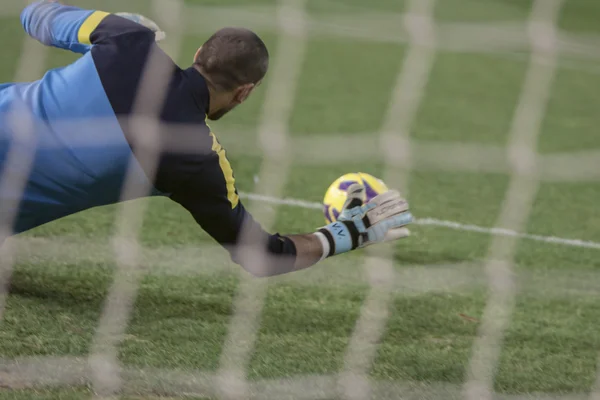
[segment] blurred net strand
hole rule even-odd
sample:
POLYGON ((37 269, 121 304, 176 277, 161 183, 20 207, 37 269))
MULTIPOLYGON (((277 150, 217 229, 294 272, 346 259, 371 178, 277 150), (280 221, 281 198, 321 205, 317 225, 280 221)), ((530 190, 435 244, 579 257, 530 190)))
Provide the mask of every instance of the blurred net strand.
MULTIPOLYGON (((490 173, 508 173, 513 172, 505 146, 480 144, 467 142, 463 143, 451 142, 440 143, 412 138, 410 142, 411 169, 429 171, 448 171, 490 173)), ((286 148, 287 154, 294 165, 316 165, 323 166, 350 161, 369 161, 382 156, 382 145, 387 145, 371 138, 381 134, 380 132, 365 132, 363 133, 311 134, 310 138, 288 137, 286 148), (331 152, 340 142, 344 142, 344 152, 331 152)), ((600 181, 600 150, 580 150, 578 151, 538 155, 535 161, 539 179, 545 182, 587 182, 600 181)), ((227 151, 231 154, 241 153, 250 156, 260 156, 262 151, 254 136, 247 131, 227 130, 227 151)), ((91 123, 97 125, 106 124, 110 126, 105 119, 95 119, 86 121, 56 122, 55 127, 64 126, 71 130, 74 124, 91 123)), ((183 140, 179 143, 168 143, 168 149, 188 153, 193 149, 188 141, 183 140)), ((162 123, 161 129, 173 131, 193 131, 194 127, 182 124, 168 124, 162 123)), ((398 168, 408 168, 400 157, 389 158, 388 163, 398 168)), ((113 142, 98 139, 98 146, 110 146, 113 142)), ((80 146, 88 143, 78 143, 74 137, 72 146, 80 146)), ((390 146, 400 145, 391 139, 390 146)), ((260 195, 254 192, 253 196, 260 195)))
MULTIPOLYGON (((439 50, 511 53, 515 51, 530 51, 530 43, 527 30, 526 20, 503 21, 475 23, 463 22, 448 22, 436 20, 436 28, 439 32, 437 46, 439 50)), ((371 12, 360 15, 308 15, 307 23, 310 36, 326 36, 367 40, 375 42, 404 44, 410 41, 410 28, 398 21, 406 20, 405 13, 393 12, 371 12)), ((187 22, 191 32, 201 34, 211 29, 215 29, 224 24, 239 24, 263 31, 276 31, 274 8, 268 6, 262 7, 211 7, 190 5, 187 22), (201 26, 197 24, 198 18, 205 18, 208 23, 201 26)), ((596 60, 600 59, 600 35, 595 34, 574 33, 558 30, 558 50, 563 55, 596 60)))
MULTIPOLYGON (((557 63, 555 26, 564 0, 537 0, 533 3, 530 20, 530 33, 532 52, 529 67, 511 128, 508 152, 514 170, 497 222, 497 227, 520 231, 526 226, 539 186, 538 172, 536 168, 537 144, 557 67, 557 63)), ((492 400, 494 396, 494 383, 496 370, 498 365, 505 331, 510 322, 517 294, 514 270, 514 259, 518 243, 517 238, 496 236, 492 241, 488 253, 488 260, 485 267, 489 280, 489 295, 473 347, 465 390, 466 398, 472 400, 492 400)))
MULTIPOLYGON (((508 173, 513 171, 505 146, 454 142, 439 143, 412 138, 410 144, 411 163, 409 167, 414 170, 452 171, 489 173, 508 173)), ((392 146, 400 146, 398 140, 389 135, 384 142, 371 139, 382 132, 365 132, 363 133, 311 134, 310 138, 290 137, 286 140, 286 153, 294 165, 327 165, 346 162, 350 159, 354 161, 371 161, 377 157, 381 157, 383 147, 386 155, 392 146), (331 152, 340 142, 344 142, 344 152, 331 152)), ((600 180, 600 169, 596 168, 600 163, 600 150, 580 150, 578 151, 538 155, 535 162, 540 181, 549 182, 565 182, 596 181, 600 180)), ((241 153, 251 156, 260 155, 262 151, 251 133, 227 129, 226 136, 228 138, 227 149, 230 154, 241 153)), ((107 120, 101 118, 86 121, 56 122, 57 130, 63 125, 67 130, 85 123, 112 126, 107 120)), ((170 143, 163 149, 187 153, 198 150, 192 147, 190 142, 183 140, 179 143, 170 143)), ((386 161, 392 166, 407 169, 406 162, 397 155, 402 155, 407 151, 401 149, 386 161)), ((194 127, 190 125, 161 123, 161 129, 173 131, 193 131, 194 127)), ((113 144, 110 140, 98 139, 97 146, 109 146, 113 144)), ((76 147, 87 144, 74 139, 72 145, 76 147)), ((310 208, 312 203, 304 201, 310 208)), ((254 192, 253 196, 260 195, 254 192)))
MULTIPOLYGON (((411 0, 407 5, 406 24, 410 29, 410 42, 402 64, 399 69, 379 138, 382 153, 386 162, 382 178, 391 188, 399 190, 407 197, 409 173, 411 161, 410 130, 425 91, 435 56, 435 33, 433 19, 435 0, 411 0), (405 168, 393 168, 399 159, 405 168)), ((390 316, 390 310, 393 305, 393 277, 395 276, 392 245, 388 244, 366 249, 364 268, 370 288, 364 301, 345 355, 345 363, 340 382, 344 399, 359 399, 370 398, 372 392, 369 382, 369 373, 377 354, 377 350, 390 316)))
MULTIPOLYGON (((489 173, 506 173, 513 172, 510 162, 510 155, 506 153, 505 146, 454 142, 439 143, 411 138, 410 143, 410 166, 403 160, 405 150, 401 149, 391 154, 387 161, 392 167, 416 170, 451 171, 489 173)), ((287 137, 285 151, 294 165, 328 165, 350 161, 371 161, 377 157, 381 157, 383 147, 386 154, 392 150, 392 146, 401 146, 400 142, 391 135, 387 135, 386 141, 373 140, 372 136, 382 135, 380 131, 363 133, 311 134, 309 138, 287 137), (331 152, 340 142, 344 142, 344 152, 331 152)), ((597 167, 600 163, 600 150, 580 150, 578 151, 540 155, 534 160, 539 179, 545 182, 591 182, 600 180, 600 171, 597 167)), ((247 131, 227 130, 225 135, 228 139, 227 149, 230 154, 240 153, 251 156, 261 154, 260 147, 255 143, 256 138, 247 131)), ((112 122, 99 118, 85 121, 68 121, 56 122, 56 128, 73 129, 74 125, 88 124, 112 126, 112 122)), ((193 147, 191 142, 184 141, 169 143, 165 150, 177 151, 186 153, 203 150, 193 147)), ((193 125, 160 123, 160 129, 194 133, 193 125)), ((103 140, 98 138, 97 146, 109 146, 115 144, 109 140, 103 140)), ((72 144, 74 147, 88 145, 90 141, 78 143, 75 137, 72 144)), ((313 203, 300 200, 292 200, 312 208, 313 203)), ((255 197, 261 195, 272 199, 275 197, 260 193, 251 193, 255 197)), ((288 199, 278 199, 283 201, 293 201, 288 199)), ((8 118, 1 114, 0 118, 8 118)))
MULTIPOLYGON (((427 264, 415 264, 403 265, 402 269, 394 270, 388 290, 408 296, 438 292, 447 293, 461 293, 467 290, 487 288, 488 284, 483 265, 483 260, 473 260, 468 262, 442 263, 438 260, 432 260, 427 264)), ((146 248, 141 252, 142 262, 147 272, 157 276, 174 277, 201 277, 214 278, 239 274, 240 267, 229 262, 225 262, 226 256, 220 245, 207 243, 201 246, 146 248), (212 262, 218 260, 223 262, 212 262)), ((88 241, 74 242, 72 238, 53 241, 35 238, 24 243, 20 241, 14 243, 17 262, 32 264, 61 262, 67 264, 80 264, 94 268, 98 264, 107 264, 115 261, 110 253, 112 249, 109 243, 102 244, 88 241), (29 255, 23 256, 26 251, 29 255)), ((578 296, 600 297, 600 284, 594 271, 539 272, 515 271, 515 278, 529 293, 557 299, 578 296)), ((341 257, 329 260, 323 269, 313 271, 309 274, 290 274, 269 280, 273 285, 288 284, 326 288, 346 287, 363 288, 369 283, 363 269, 364 263, 359 259, 348 260, 341 257)), ((378 285, 373 290, 381 290, 378 285)))
POLYGON ((599 354, 597 359, 596 366, 596 378, 589 395, 589 400, 600 400, 600 354, 599 354))
MULTIPOLYGON (((185 398, 214 398, 216 394, 214 388, 215 374, 209 371, 164 369, 145 367, 124 367, 122 371, 124 379, 123 394, 134 398, 169 399, 173 396, 178 399, 185 398)), ((49 356, 42 359, 38 357, 25 357, 14 360, 7 361, 5 380, 21 387, 30 387, 34 388, 58 386, 62 384, 77 385, 86 384, 89 375, 85 358, 71 356, 55 357, 49 356)), ((337 398, 337 376, 329 374, 305 376, 290 379, 260 379, 249 382, 248 396, 244 400, 277 400, 288 399, 301 400, 330 399, 337 398)), ((408 400, 425 399, 447 400, 460 398, 461 386, 456 384, 433 382, 427 385, 421 383, 381 380, 373 380, 371 384, 372 392, 372 399, 383 400, 396 400, 400 398, 408 400)), ((587 393, 567 394, 496 394, 493 400, 587 400, 587 393)), ((0 378, 4 372, 0 370, 0 378)))
MULTIPOLYGON (((14 246, 5 240, 10 236, 20 200, 27 184, 27 179, 32 166, 34 155, 35 138, 32 134, 34 127, 33 117, 25 105, 16 103, 8 115, 0 116, 9 120, 17 133, 17 140, 13 140, 6 156, 6 163, 0 174, 0 191, 4 193, 9 192, 15 193, 10 200, 3 201, 0 207, 0 323, 4 315, 7 292, 12 274, 16 254, 14 246), (31 149, 27 149, 28 144, 31 149)), ((27 36, 23 38, 22 51, 17 64, 14 80, 20 82, 34 79, 42 73, 47 60, 48 48, 40 45, 27 36)))
MULTIPOLYGON (((92 385, 95 394, 102 398, 115 395, 122 386, 118 348, 126 331, 144 271, 140 264, 140 245, 138 239, 143 222, 147 203, 131 202, 126 200, 144 197, 153 190, 150 181, 156 173, 158 165, 160 148, 159 117, 166 95, 173 68, 171 64, 161 56, 161 50, 154 48, 150 53, 140 80, 139 89, 133 106, 134 116, 128 121, 130 130, 136 132, 134 146, 135 157, 131 157, 121 193, 121 198, 124 202, 119 205, 115 222, 116 230, 113 239, 114 252, 116 259, 117 269, 113 276, 113 282, 108 293, 92 344, 89 360, 92 374, 92 385), (145 164, 146 182, 139 182, 140 164, 145 164)), ((161 0, 153 3, 158 15, 167 15, 171 26, 180 25, 181 16, 176 13, 178 9, 168 11, 170 4, 161 0)))
MULTIPOLYGON (((280 31, 274 65, 272 65, 259 128, 259 142, 265 156, 256 183, 256 191, 280 197, 284 192, 291 165, 288 154, 289 142, 289 123, 301 70, 304 61, 307 43, 305 31, 304 16, 306 0, 279 0, 278 5, 277 19, 280 31)), ((248 396, 247 385, 247 371, 260 327, 261 314, 264 307, 268 285, 267 281, 251 279, 247 274, 242 273, 242 279, 233 302, 233 314, 227 332, 227 336, 220 360, 219 375, 219 395, 225 399, 236 399, 248 396)), ((257 269, 269 264, 266 252, 266 243, 257 243, 247 225, 242 228, 241 246, 259 245, 262 250, 259 254, 251 250, 246 252, 240 249, 241 257, 251 258, 257 269)), ((261 202, 251 201, 249 207, 254 217, 268 231, 272 229, 278 208, 261 202)))
MULTIPOLYGON (((437 45, 439 50, 457 51, 500 52, 529 51, 530 43, 525 20, 486 22, 479 23, 451 22, 437 20, 436 27, 439 32, 437 45)), ((410 40, 409 29, 403 24, 398 24, 404 13, 396 12, 369 12, 360 16, 328 14, 324 15, 307 15, 306 25, 309 35, 341 37, 368 40, 379 42, 405 43, 410 40)), ((186 3, 184 19, 180 27, 189 33, 206 35, 212 29, 217 29, 225 25, 235 25, 244 26, 261 31, 277 32, 276 8, 272 6, 239 6, 233 7, 190 5, 186 3), (200 19, 203 23, 197 24, 200 19)), ((600 34, 574 33, 557 29, 557 50, 561 55, 588 58, 600 60, 600 34)), ((0 16, 13 17, 21 12, 24 2, 20 0, 7 1, 0 9, 0 16)), ((121 0, 105 0, 103 7, 107 9, 119 9, 123 6, 121 0)))
POLYGON ((14 221, 19 205, 27 184, 27 179, 31 170, 35 154, 35 145, 36 139, 33 132, 35 128, 32 115, 28 118, 21 118, 28 113, 20 111, 21 107, 25 109, 25 104, 18 103, 12 106, 16 109, 14 115, 8 114, 10 124, 16 133, 16 138, 11 142, 0 177, 0 192, 5 193, 11 193, 12 196, 2 201, 0 205, 0 251, 0 323, 3 319, 10 281, 16 257, 15 248, 9 243, 2 246, 11 234, 14 221))
MULTIPOLYGON (((166 38, 160 42, 160 47, 174 60, 180 59, 181 50, 183 45, 185 34, 185 25, 184 20, 187 8, 184 0, 152 0, 152 10, 158 25, 167 32, 166 38)), ((156 122, 160 124, 161 120, 156 122)))
MULTIPOLYGON (((513 53, 515 51, 529 51, 530 45, 527 30, 526 20, 483 22, 450 22, 437 20, 436 25, 439 35, 437 46, 439 50, 513 53)), ((357 15, 338 15, 332 14, 308 15, 307 23, 310 36, 327 36, 367 40, 375 42, 404 44, 410 41, 410 28, 398 21, 405 19, 404 13, 396 12, 370 12, 357 15)), ((262 31, 276 31, 274 8, 269 6, 229 7, 218 7, 190 5, 186 23, 192 33, 202 34, 211 29, 216 29, 224 24, 238 24, 262 31), (200 18, 206 19, 207 23, 202 25, 195 23, 200 18)), ((559 30, 557 41, 558 50, 561 54, 596 60, 600 58, 600 35, 596 34, 575 33, 559 30)))

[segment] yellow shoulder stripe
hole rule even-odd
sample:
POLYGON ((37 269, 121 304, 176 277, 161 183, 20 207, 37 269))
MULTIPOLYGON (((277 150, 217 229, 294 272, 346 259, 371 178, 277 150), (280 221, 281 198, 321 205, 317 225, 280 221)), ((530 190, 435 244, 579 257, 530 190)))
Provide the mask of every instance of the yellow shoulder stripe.
POLYGON ((216 152, 218 156, 219 160, 219 164, 224 176, 227 190, 227 197, 231 205, 232 209, 238 205, 239 201, 239 197, 235 189, 235 181, 232 168, 226 156, 225 149, 221 146, 213 132, 209 132, 213 140, 212 146, 212 150, 216 152))
POLYGON ((95 11, 87 18, 81 26, 78 31, 78 42, 81 44, 85 44, 90 45, 91 41, 90 37, 91 35, 105 17, 109 15, 109 13, 101 11, 95 11))

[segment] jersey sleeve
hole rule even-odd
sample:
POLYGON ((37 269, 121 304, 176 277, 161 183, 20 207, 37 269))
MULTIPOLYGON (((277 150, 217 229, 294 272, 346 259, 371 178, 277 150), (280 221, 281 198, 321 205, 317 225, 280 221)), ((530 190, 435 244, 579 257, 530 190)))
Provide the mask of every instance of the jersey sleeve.
POLYGON ((45 45, 52 46, 83 54, 90 50, 91 45, 99 43, 109 37, 129 33, 138 33, 150 36, 154 33, 149 29, 132 21, 102 11, 86 10, 75 7, 63 5, 52 1, 40 1, 26 7, 21 14, 21 23, 28 34, 45 45))
MULTIPOLYGON (((258 276, 271 276, 291 272, 294 268, 296 252, 294 243, 288 238, 276 234, 272 235, 266 232, 244 207, 239 198, 232 169, 225 152, 212 132, 210 136, 212 141, 210 154, 198 165, 194 167, 193 174, 182 172, 189 177, 175 189, 171 198, 185 207, 204 230, 229 251, 233 261, 241 265, 252 274, 258 276), (264 262, 258 265, 251 260, 254 250, 266 252, 267 256, 264 262), (241 251, 239 245, 244 246, 241 251)), ((186 163, 190 167, 190 162, 186 163)))

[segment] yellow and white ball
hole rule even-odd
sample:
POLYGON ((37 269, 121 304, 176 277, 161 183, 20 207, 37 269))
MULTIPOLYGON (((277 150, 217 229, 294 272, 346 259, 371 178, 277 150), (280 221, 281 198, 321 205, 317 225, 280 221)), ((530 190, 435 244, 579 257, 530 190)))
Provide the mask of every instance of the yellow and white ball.
POLYGON ((323 202, 323 208, 326 221, 329 223, 336 221, 340 214, 347 198, 347 188, 354 183, 360 183, 366 188, 366 200, 369 201, 376 196, 389 190, 383 181, 367 173, 357 172, 359 173, 349 173, 344 175, 337 179, 331 184, 326 193, 323 202))

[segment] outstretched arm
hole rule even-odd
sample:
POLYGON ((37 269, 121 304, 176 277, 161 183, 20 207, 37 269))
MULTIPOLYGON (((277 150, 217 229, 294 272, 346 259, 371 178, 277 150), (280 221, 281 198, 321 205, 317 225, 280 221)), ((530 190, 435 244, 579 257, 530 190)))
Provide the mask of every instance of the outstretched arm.
POLYGON ((255 276, 263 277, 283 274, 307 268, 326 258, 373 244, 403 238, 409 234, 405 226, 412 221, 412 216, 408 210, 408 204, 397 192, 391 191, 377 197, 367 204, 363 204, 365 188, 361 186, 349 188, 349 199, 343 211, 336 222, 323 227, 314 233, 297 235, 271 235, 264 231, 261 227, 243 207, 235 190, 233 175, 223 149, 216 143, 214 147, 217 155, 213 163, 207 163, 202 174, 204 184, 189 182, 183 186, 187 189, 170 196, 191 212, 197 222, 215 239, 229 250, 233 260, 255 276), (217 179, 206 181, 207 176, 217 179))
MULTIPOLYGON (((278 234, 270 235, 264 231, 256 221, 247 213, 239 202, 232 208, 231 203, 223 201, 219 207, 215 202, 212 208, 204 206, 197 208, 180 198, 175 198, 190 210, 199 224, 212 236, 229 249, 233 260, 255 276, 263 277, 283 274, 308 268, 326 258, 378 243, 396 240, 408 236, 409 232, 406 226, 412 222, 412 216, 408 209, 408 203, 395 191, 391 191, 378 196, 366 204, 359 200, 352 202, 353 198, 349 194, 349 201, 337 221, 323 227, 311 234, 291 235, 282 236, 278 234)), ((357 192, 364 191, 364 187, 356 188, 357 192)))
POLYGON ((83 54, 90 50, 91 45, 99 43, 108 37, 124 34, 133 34, 152 35, 157 34, 157 40, 164 35, 152 21, 136 14, 123 13, 116 15, 101 11, 86 10, 75 7, 63 5, 54 0, 44 0, 32 4, 26 7, 21 14, 21 22, 26 32, 31 36, 46 45, 60 48, 83 54))

